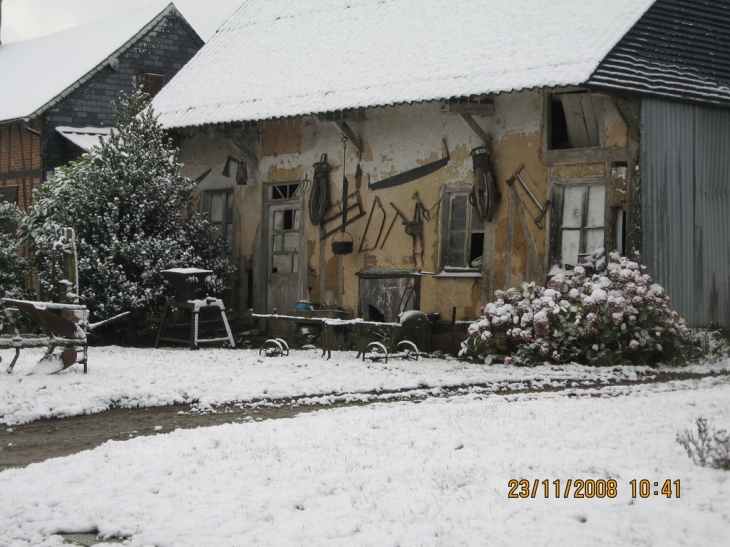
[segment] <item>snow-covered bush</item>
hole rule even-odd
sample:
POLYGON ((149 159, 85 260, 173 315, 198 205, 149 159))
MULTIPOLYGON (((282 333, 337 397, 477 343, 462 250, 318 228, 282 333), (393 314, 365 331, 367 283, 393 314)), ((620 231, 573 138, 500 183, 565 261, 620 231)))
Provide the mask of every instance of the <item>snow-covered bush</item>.
MULTIPOLYGON (((26 294, 25 289, 26 277, 29 273, 29 263, 19 252, 19 240, 17 236, 17 229, 22 217, 21 213, 16 204, 0 201, 0 297, 15 298, 23 298, 26 294)), ((0 308, 0 333, 6 328, 6 317, 4 311, 0 308)))
POLYGON ((35 248, 35 263, 44 291, 50 291, 51 250, 65 226, 74 228, 77 240, 78 266, 81 295, 91 310, 102 318, 130 310, 138 321, 163 303, 169 287, 160 274, 161 270, 176 267, 199 267, 213 269, 216 279, 223 279, 232 269, 223 257, 223 240, 214 238, 211 224, 194 210, 192 192, 195 182, 181 176, 177 150, 165 133, 141 91, 121 95, 119 108, 115 107, 116 130, 76 161, 61 168, 35 193, 34 203, 23 225, 23 233, 35 248))
POLYGON ((469 336, 462 344, 461 355, 490 360, 495 357, 521 364, 572 362, 606 365, 628 362, 641 363, 680 362, 694 355, 693 333, 670 307, 670 300, 662 287, 654 283, 638 263, 613 253, 604 273, 589 275, 584 267, 578 266, 572 272, 554 275, 545 287, 524 283, 521 288, 495 292, 495 302, 486 305, 481 318, 469 327, 469 336))
POLYGON ((705 418, 700 417, 696 421, 698 432, 697 438, 689 429, 677 435, 677 440, 686 450, 688 455, 696 464, 730 471, 730 434, 726 429, 714 430, 705 418))

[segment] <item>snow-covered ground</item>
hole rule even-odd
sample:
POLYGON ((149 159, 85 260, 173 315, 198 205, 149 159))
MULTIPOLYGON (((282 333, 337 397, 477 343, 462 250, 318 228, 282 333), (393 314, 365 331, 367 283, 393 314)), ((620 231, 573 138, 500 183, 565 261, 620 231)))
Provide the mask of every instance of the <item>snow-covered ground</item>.
MULTIPOLYGON (((436 391, 442 387, 488 384, 482 391, 527 388, 577 386, 584 382, 596 381, 600 383, 636 378, 656 371, 647 367, 596 368, 575 365, 522 368, 507 365, 487 366, 453 360, 421 359, 414 361, 391 359, 386 363, 357 360, 355 352, 334 352, 330 360, 322 359, 320 350, 294 351, 287 357, 269 358, 253 350, 208 349, 192 352, 186 348, 146 349, 123 348, 111 346, 89 349, 89 373, 84 376, 80 364, 55 375, 30 375, 43 350, 23 350, 12 375, 0 373, 0 424, 13 425, 50 417, 62 417, 100 412, 112 407, 133 407, 160 406, 178 403, 197 403, 199 409, 223 403, 302 397, 301 403, 322 403, 351 400, 387 400, 401 396, 386 393, 395 390, 415 390, 411 396, 436 391)), ((700 364, 686 369, 700 372, 730 370, 730 360, 714 364, 700 364)), ((14 354, 11 349, 0 352, 4 359, 2 369, 14 354)))
MULTIPOLYGON (((601 385, 624 379, 635 379, 651 371, 641 368, 539 367, 487 366, 433 359, 363 363, 352 353, 337 353, 327 362, 317 352, 292 352, 291 357, 267 358, 253 351, 164 349, 150 350, 111 347, 91 349, 89 375, 77 367, 53 376, 28 375, 40 353, 26 352, 12 375, 0 374, 0 415, 6 427, 46 416, 62 416, 101 411, 111 405, 130 406, 199 401, 199 408, 226 402, 305 396, 304 403, 362 398, 389 400, 367 406, 325 410, 285 420, 257 421, 174 432, 120 442, 110 441, 93 450, 0 473, 0 547, 61 547, 64 533, 96 532, 124 538, 128 547, 277 546, 677 545, 725 546, 730 544, 730 473, 696 466, 675 439, 678 432, 694 428, 697 417, 709 418, 716 427, 730 427, 730 376, 637 385, 601 385), (403 402, 384 392, 412 388, 415 393, 438 392, 438 386, 485 384, 462 395, 403 402), (600 496, 578 498, 574 484, 565 494, 568 480, 592 480, 600 496), (529 479, 529 497, 510 496, 510 480, 529 479), (526 391, 539 386, 568 387, 558 392, 526 391), (672 497, 657 494, 669 479, 672 497), (649 496, 641 498, 641 481, 648 481, 649 496), (616 496, 601 488, 614 480, 616 496), (598 380, 592 389, 576 389, 591 380, 598 380)), ((729 361, 691 366, 695 372, 729 370, 729 361)))

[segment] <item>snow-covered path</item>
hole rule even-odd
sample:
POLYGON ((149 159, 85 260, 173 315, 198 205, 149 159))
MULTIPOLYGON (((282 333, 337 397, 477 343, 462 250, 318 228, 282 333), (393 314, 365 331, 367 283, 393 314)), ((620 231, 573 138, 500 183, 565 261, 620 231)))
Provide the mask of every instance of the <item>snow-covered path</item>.
MULTIPOLYGON (((521 368, 507 365, 487 366, 452 360, 422 359, 411 361, 392 359, 387 363, 358 361, 354 352, 334 352, 331 360, 322 360, 320 351, 292 351, 289 357, 267 358, 252 350, 207 349, 193 352, 183 348, 149 349, 110 347, 90 348, 89 373, 84 375, 79 365, 59 374, 50 376, 28 375, 43 351, 24 350, 13 374, 0 374, 0 424, 15 425, 43 418, 72 416, 100 412, 113 407, 129 408, 194 403, 203 408, 218 404, 304 396, 302 403, 328 404, 332 402, 362 399, 364 393, 381 393, 393 390, 421 390, 425 393, 433 388, 488 384, 492 390, 576 386, 589 382, 598 384, 635 379, 658 372, 647 367, 596 368, 574 365, 521 368)), ((711 371, 730 371, 730 360, 713 364, 702 363, 682 370, 704 373, 711 371)))
POLYGON ((97 530, 103 534, 128 537, 129 547, 244 546, 469 545, 683 545, 724 546, 730 543, 730 473, 696 466, 675 439, 677 432, 693 426, 698 415, 711 419, 716 426, 730 426, 730 379, 723 377, 669 384, 603 388, 580 396, 564 392, 515 395, 473 395, 427 400, 419 404, 394 402, 301 415, 293 419, 220 426, 105 444, 94 450, 0 473, 0 546, 62 546, 62 538, 53 533, 97 530), (568 480, 616 481, 616 497, 575 498, 576 488, 556 499, 553 489, 557 479, 564 489, 568 480), (549 497, 545 498, 541 481, 534 498, 509 498, 511 479, 549 480, 549 497), (646 499, 632 495, 631 480, 651 482, 651 493, 646 499), (680 496, 653 495, 667 480, 680 482, 680 496))

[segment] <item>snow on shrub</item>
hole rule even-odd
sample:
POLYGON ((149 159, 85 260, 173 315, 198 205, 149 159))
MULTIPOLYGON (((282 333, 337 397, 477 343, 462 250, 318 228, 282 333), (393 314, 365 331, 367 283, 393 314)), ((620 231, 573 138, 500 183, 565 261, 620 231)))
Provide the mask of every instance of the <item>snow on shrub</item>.
POLYGON ((663 288, 642 272, 644 267, 629 259, 613 253, 604 273, 589 275, 583 266, 576 267, 572 272, 562 273, 551 278, 546 287, 523 283, 521 287, 495 292, 495 301, 486 305, 481 318, 469 327, 469 336, 462 344, 460 355, 484 359, 488 362, 495 358, 520 364, 575 362, 587 364, 608 365, 624 362, 653 363, 661 361, 680 362, 694 355, 693 333, 670 307, 670 301, 663 288))
POLYGON ((35 263, 46 298, 54 288, 50 286, 51 251, 65 227, 72 227, 76 233, 81 296, 92 311, 102 318, 130 310, 137 322, 164 303, 167 284, 160 275, 160 270, 176 267, 200 267, 213 270, 219 280, 230 274, 231 268, 223 256, 225 241, 217 237, 209 221, 194 211, 193 190, 195 182, 181 176, 177 152, 149 106, 146 95, 137 89, 132 95, 122 94, 119 108, 115 107, 116 127, 107 138, 76 161, 57 170, 53 176, 36 191, 33 205, 23 225, 22 231, 35 250, 35 263))
MULTIPOLYGON (((14 203, 0 201, 0 298, 22 298, 26 296, 25 285, 26 277, 29 273, 29 263, 21 254, 19 250, 19 241, 16 232, 22 216, 20 211, 14 203)), ((0 333, 6 326, 6 317, 4 311, 0 308, 0 333)))

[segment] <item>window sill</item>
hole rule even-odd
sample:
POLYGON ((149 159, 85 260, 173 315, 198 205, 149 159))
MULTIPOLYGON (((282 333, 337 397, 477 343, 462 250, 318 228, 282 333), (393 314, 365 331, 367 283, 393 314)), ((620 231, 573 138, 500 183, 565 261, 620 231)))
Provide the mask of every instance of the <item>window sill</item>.
POLYGON ((469 270, 465 269, 463 270, 443 270, 439 273, 433 276, 435 278, 469 278, 474 279, 482 277, 481 271, 477 270, 469 270))

